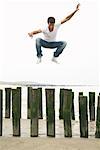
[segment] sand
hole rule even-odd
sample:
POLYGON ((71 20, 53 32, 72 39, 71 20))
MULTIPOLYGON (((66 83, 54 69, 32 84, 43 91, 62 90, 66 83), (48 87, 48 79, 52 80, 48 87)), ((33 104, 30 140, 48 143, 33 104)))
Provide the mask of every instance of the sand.
POLYGON ((77 138, 73 138, 67 139, 69 138, 38 138, 40 137, 34 138, 24 138, 8 137, 0 137, 0 150, 100 150, 100 139, 87 139, 77 138))

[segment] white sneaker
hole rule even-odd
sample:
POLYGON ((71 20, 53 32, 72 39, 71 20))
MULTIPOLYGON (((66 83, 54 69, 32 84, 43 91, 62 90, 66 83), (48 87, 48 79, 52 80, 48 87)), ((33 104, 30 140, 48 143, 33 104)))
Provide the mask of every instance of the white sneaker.
POLYGON ((54 62, 58 64, 59 64, 57 60, 57 57, 53 57, 52 60, 54 62))
POLYGON ((37 64, 41 63, 42 59, 41 61, 41 57, 38 57, 37 62, 37 64))

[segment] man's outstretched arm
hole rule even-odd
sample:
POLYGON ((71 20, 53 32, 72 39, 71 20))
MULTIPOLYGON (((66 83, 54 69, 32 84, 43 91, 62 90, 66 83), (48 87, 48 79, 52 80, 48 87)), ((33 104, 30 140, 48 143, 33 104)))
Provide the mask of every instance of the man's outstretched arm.
POLYGON ((33 31, 27 34, 31 37, 33 37, 33 35, 43 32, 42 31, 40 28, 39 30, 33 31))
POLYGON ((79 3, 76 7, 76 10, 65 18, 65 19, 62 20, 61 23, 62 24, 66 22, 71 19, 74 15, 79 9, 80 4, 79 3))

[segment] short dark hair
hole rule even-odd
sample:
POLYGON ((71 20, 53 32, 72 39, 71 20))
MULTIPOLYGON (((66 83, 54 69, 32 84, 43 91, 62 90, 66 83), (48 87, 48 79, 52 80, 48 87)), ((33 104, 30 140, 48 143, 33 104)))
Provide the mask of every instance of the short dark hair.
POLYGON ((55 23, 55 18, 53 17, 48 17, 47 21, 49 25, 49 23, 55 23))

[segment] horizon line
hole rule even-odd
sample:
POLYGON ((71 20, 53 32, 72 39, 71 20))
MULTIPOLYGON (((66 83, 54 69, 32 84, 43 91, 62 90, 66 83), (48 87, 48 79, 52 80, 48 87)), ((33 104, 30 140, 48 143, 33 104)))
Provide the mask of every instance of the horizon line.
POLYGON ((14 85, 27 86, 98 86, 96 87, 100 86, 98 83, 98 85, 96 84, 86 84, 88 85, 84 84, 55 84, 43 83, 39 83, 32 81, 15 81, 17 82, 11 81, 0 81, 0 84, 5 85, 14 85))

